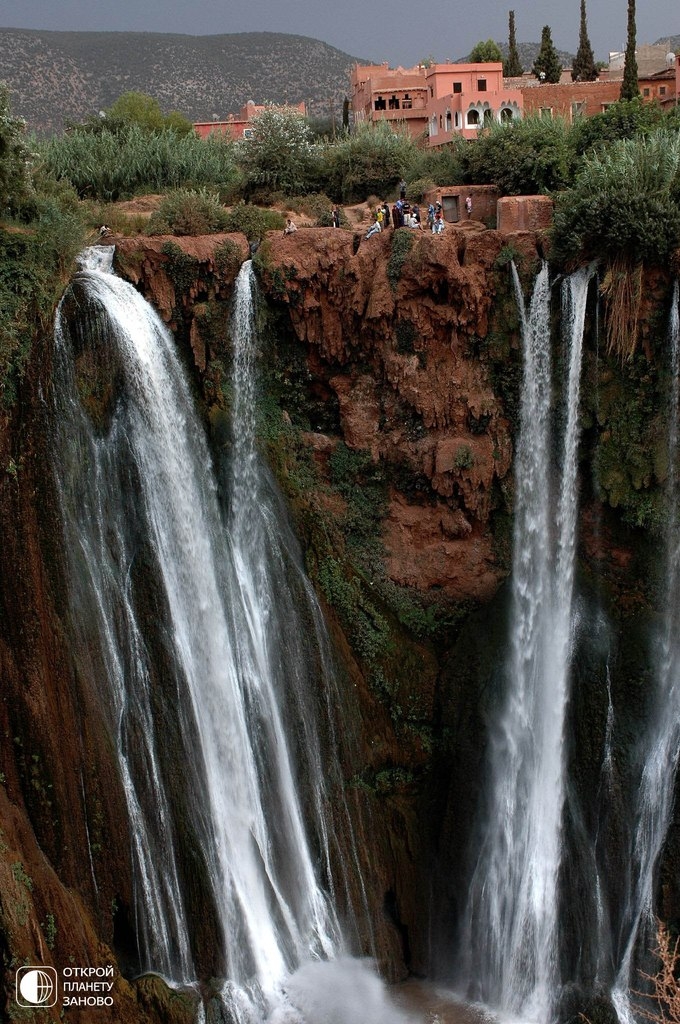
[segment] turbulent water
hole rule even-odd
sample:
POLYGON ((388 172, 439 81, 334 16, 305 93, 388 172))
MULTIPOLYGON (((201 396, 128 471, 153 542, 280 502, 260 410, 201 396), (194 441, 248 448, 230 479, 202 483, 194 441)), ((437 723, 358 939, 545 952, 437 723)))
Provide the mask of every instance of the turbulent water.
POLYGON ((558 878, 561 855, 561 819, 565 793, 564 725, 568 691, 577 505, 577 458, 581 355, 589 271, 581 271, 564 282, 563 301, 568 367, 564 404, 562 453, 557 484, 552 469, 550 322, 550 286, 546 264, 536 280, 529 312, 525 308, 516 272, 515 281, 521 320, 524 359, 520 422, 515 467, 515 518, 510 645, 506 677, 507 696, 500 719, 491 735, 488 808, 483 829, 484 836, 471 883, 461 945, 469 995, 504 1013, 545 1023, 550 1017, 557 984, 558 878))
POLYGON ((130 820, 139 971, 156 970, 174 984, 195 982, 201 969, 224 979, 219 996, 236 1022, 313 1020, 305 1008, 348 978, 354 992, 369 991, 377 1022, 390 1010, 382 984, 364 963, 348 959, 336 912, 330 860, 341 858, 332 831, 325 780, 334 779, 328 744, 322 750, 318 725, 333 734, 327 713, 332 691, 330 659, 321 617, 278 497, 255 449, 253 287, 251 264, 245 264, 237 282, 231 334, 234 346, 231 455, 218 480, 173 339, 135 289, 108 272, 95 251, 63 301, 56 323, 56 472, 70 562, 69 597, 80 672, 97 681, 110 718, 130 820))

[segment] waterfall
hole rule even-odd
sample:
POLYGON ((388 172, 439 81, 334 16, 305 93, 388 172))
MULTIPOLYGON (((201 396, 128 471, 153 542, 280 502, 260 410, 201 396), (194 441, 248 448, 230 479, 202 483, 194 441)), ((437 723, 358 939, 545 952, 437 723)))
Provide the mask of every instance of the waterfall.
POLYGON ((520 315, 524 359, 520 421, 515 464, 515 521, 512 582, 511 638, 505 676, 507 697, 489 742, 489 801, 480 852, 474 869, 462 934, 463 972, 470 995, 503 1012, 542 1022, 549 1021, 558 985, 557 952, 558 875, 561 855, 561 821, 565 792, 564 724, 568 692, 577 506, 577 466, 580 375, 586 297, 591 268, 579 271, 563 283, 563 306, 568 364, 559 488, 554 494, 551 465, 550 284, 545 263, 537 278, 527 314, 517 273, 513 271, 520 315))
POLYGON ((671 818, 675 780, 675 772, 680 754, 680 645, 678 638, 680 627, 680 489, 678 475, 678 417, 680 409, 680 335, 679 288, 676 280, 672 301, 669 332, 671 364, 671 384, 669 408, 667 505, 665 547, 665 592, 664 611, 659 640, 655 650, 655 672, 656 690, 651 718, 645 733, 641 750, 641 776, 633 811, 634 826, 630 853, 630 878, 622 918, 620 939, 621 960, 612 995, 621 1024, 629 1024, 636 1019, 629 998, 629 988, 636 988, 636 950, 641 946, 644 954, 656 946, 656 926, 653 903, 658 862, 671 818))
MULTIPOLYGON (((237 281, 231 332, 234 349, 231 455, 218 484, 203 430, 169 332, 134 288, 112 275, 96 256, 86 262, 59 306, 55 336, 55 463, 69 573, 69 608, 80 676, 97 681, 114 737, 129 819, 140 971, 156 971, 176 985, 212 975, 224 978, 221 999, 236 1024, 255 1024, 288 1005, 286 996, 312 1006, 314 989, 308 973, 316 964, 348 977, 355 993, 370 989, 374 1021, 403 1019, 376 991, 383 985, 361 962, 348 960, 335 909, 332 866, 341 856, 332 832, 325 781, 334 776, 329 750, 319 740, 320 729, 333 736, 331 658, 320 613, 279 498, 255 448, 255 352, 252 266, 245 263, 237 281)), ((322 974, 320 989, 333 988, 322 974)))

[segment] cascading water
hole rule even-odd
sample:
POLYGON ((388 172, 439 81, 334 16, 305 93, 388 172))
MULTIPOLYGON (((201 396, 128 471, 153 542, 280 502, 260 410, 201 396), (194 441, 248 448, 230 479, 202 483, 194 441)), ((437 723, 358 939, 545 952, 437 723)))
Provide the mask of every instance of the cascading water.
POLYGON ((512 587, 511 646, 507 669, 507 701, 490 743, 490 798, 481 847, 472 878, 461 943, 468 994, 505 1013, 544 1023, 550 1019, 557 988, 557 930, 558 876, 561 853, 561 819, 565 788, 564 726, 568 689, 577 503, 577 463, 580 374, 586 296, 591 269, 581 270, 563 283, 563 300, 569 356, 561 475, 554 523, 550 458, 551 367, 550 362, 550 288, 546 264, 538 275, 527 316, 517 274, 513 270, 521 321, 524 356, 520 422, 515 469, 515 524, 512 587))
POLYGON ((669 407, 666 550, 666 569, 664 615, 660 639, 656 647, 656 692, 654 706, 641 750, 641 775, 633 815, 634 826, 630 854, 630 878, 622 915, 619 939, 620 965, 612 994, 612 999, 622 1024, 633 1024, 635 1015, 630 1002, 629 991, 636 988, 636 952, 640 945, 645 953, 656 946, 654 907, 655 881, 659 858, 671 818, 676 769, 680 755, 680 619, 680 486, 678 474, 678 417, 680 410, 680 309, 679 288, 676 280, 672 302, 669 335, 671 356, 671 389, 669 407))
POLYGON ((155 970, 173 983, 191 983, 201 974, 225 977, 220 996, 235 1022, 254 1024, 275 1011, 287 1021, 285 987, 303 1011, 315 987, 305 980, 312 962, 335 958, 338 975, 351 974, 353 991, 372 991, 375 1021, 401 1019, 399 1011, 388 1011, 380 982, 359 962, 347 960, 332 898, 330 819, 324 780, 332 772, 318 738, 318 719, 328 698, 329 653, 318 606, 302 571, 296 544, 255 448, 252 268, 246 263, 238 278, 232 331, 234 346, 232 454, 224 479, 228 512, 222 515, 209 451, 170 335, 135 289, 90 261, 61 304, 56 329, 57 478, 68 554, 71 619, 81 673, 99 680, 108 708, 130 820, 140 970, 155 970))

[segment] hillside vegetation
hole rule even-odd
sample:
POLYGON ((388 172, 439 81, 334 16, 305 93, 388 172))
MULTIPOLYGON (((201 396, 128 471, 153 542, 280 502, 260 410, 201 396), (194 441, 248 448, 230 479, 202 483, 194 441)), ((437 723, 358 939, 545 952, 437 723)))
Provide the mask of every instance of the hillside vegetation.
POLYGON ((13 112, 27 120, 29 129, 45 135, 61 130, 66 122, 82 120, 113 103, 124 91, 139 91, 153 96, 165 111, 176 109, 192 121, 208 121, 238 112, 247 100, 296 104, 306 100, 311 115, 329 117, 331 105, 339 122, 351 65, 358 59, 313 38, 269 32, 203 36, 150 33, 117 33, 65 32, 0 29, 0 76, 10 88, 13 112))

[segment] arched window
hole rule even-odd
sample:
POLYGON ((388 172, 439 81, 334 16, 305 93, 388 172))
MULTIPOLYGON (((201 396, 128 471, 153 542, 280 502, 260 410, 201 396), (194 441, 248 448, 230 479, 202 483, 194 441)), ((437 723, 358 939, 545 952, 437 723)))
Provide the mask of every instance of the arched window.
POLYGON ((480 116, 479 111, 473 109, 467 112, 467 125, 470 127, 478 127, 480 124, 480 116))
POLYGON ((500 112, 500 119, 501 123, 510 123, 513 119, 513 113, 511 108, 507 107, 503 107, 500 112))

